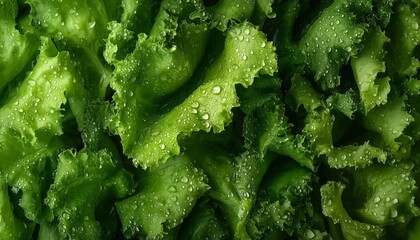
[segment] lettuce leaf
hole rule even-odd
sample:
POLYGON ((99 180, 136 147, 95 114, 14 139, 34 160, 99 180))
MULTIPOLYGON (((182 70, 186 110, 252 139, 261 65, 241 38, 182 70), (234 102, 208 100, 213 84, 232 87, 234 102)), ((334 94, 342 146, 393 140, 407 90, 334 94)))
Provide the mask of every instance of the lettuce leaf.
MULTIPOLYGON (((141 88, 142 84, 129 85, 130 82, 121 82, 125 79, 133 79, 126 76, 129 68, 124 64, 123 78, 118 75, 118 66, 111 85, 117 90, 114 98, 116 102, 116 117, 117 133, 121 136, 125 154, 132 158, 135 166, 139 165, 145 168, 157 166, 171 156, 180 154, 180 149, 177 141, 178 137, 185 137, 196 131, 202 130, 219 132, 223 130, 225 125, 231 121, 232 116, 231 109, 239 105, 236 94, 235 85, 240 84, 246 87, 253 83, 254 78, 260 74, 273 74, 276 69, 276 59, 272 45, 266 41, 264 34, 260 32, 252 24, 244 23, 232 27, 226 38, 225 49, 221 56, 216 60, 208 70, 200 86, 180 104, 171 109, 164 110, 164 113, 156 114, 156 106, 143 100, 147 95, 142 94, 145 88, 141 88), (173 124, 174 120, 178 124, 173 124)), ((190 45, 186 50, 191 51, 190 45)), ((145 79, 140 77, 139 82, 145 79)))
POLYGON ((136 236, 138 237, 145 236, 152 239, 164 237, 171 230, 179 225, 192 209, 197 199, 209 188, 206 183, 207 179, 203 172, 192 165, 190 158, 186 155, 173 157, 164 164, 150 172, 145 172, 141 179, 141 184, 137 193, 130 197, 116 203, 117 211, 121 221, 123 228, 124 235, 129 238, 136 236))

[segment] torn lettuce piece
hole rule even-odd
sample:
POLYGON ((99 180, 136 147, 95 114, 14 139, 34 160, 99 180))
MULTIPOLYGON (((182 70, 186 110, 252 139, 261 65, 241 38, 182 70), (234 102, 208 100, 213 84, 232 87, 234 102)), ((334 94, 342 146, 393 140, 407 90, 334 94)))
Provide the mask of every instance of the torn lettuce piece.
POLYGON ((207 197, 199 202, 197 202, 194 208, 188 216, 184 221, 179 231, 178 239, 185 239, 198 240, 203 239, 214 240, 229 239, 229 234, 228 229, 223 220, 215 210, 213 205, 207 197))
POLYGON ((181 155, 172 158, 152 171, 147 171, 140 177, 141 181, 138 191, 135 195, 116 203, 117 211, 121 221, 124 234, 127 238, 144 236, 150 239, 162 238, 170 231, 181 224, 182 220, 189 214, 198 198, 204 194, 210 187, 206 184, 207 179, 203 172, 193 166, 189 157, 185 155, 181 155))
POLYGON ((352 219, 344 207, 342 201, 342 197, 345 186, 344 184, 337 182, 330 181, 321 187, 321 191, 322 209, 324 215, 330 218, 334 224, 338 224, 341 228, 341 233, 343 238, 348 240, 367 239, 380 239, 381 236, 383 236, 384 230, 381 226, 375 226, 377 225, 362 222, 352 219))
POLYGON ((34 58, 37 51, 37 48, 40 43, 38 37, 31 32, 22 34, 15 28, 16 23, 15 19, 18 13, 18 3, 14 0, 1 0, 0 3, 0 77, 0 94, 5 86, 27 67, 34 58))
MULTIPOLYGON (((273 74, 276 69, 276 58, 272 44, 267 42, 263 33, 249 23, 242 23, 231 28, 227 35, 224 52, 210 67, 205 76, 202 84, 180 104, 163 114, 156 115, 156 106, 142 107, 149 104, 144 102, 141 92, 144 88, 132 87, 126 82, 112 84, 118 93, 114 97, 116 103, 118 132, 122 139, 124 151, 129 157, 133 158, 133 162, 136 166, 140 165, 145 168, 159 165, 171 156, 179 154, 180 150, 178 143, 178 137, 184 137, 199 130, 219 132, 231 121, 232 117, 231 109, 239 105, 235 85, 240 84, 247 88, 259 74, 273 74), (133 98, 130 94, 133 90, 137 91, 133 98)), ((118 76, 116 71, 115 81, 123 81, 118 76)), ((190 51, 191 46, 187 46, 190 51)))
POLYGON ((292 162, 274 164, 267 173, 258 191, 258 197, 248 224, 248 229, 253 239, 284 239, 288 236, 296 236, 300 239, 328 239, 328 235, 325 231, 325 224, 321 216, 320 209, 316 209, 314 205, 312 196, 313 188, 316 182, 314 174, 310 171, 292 162))
POLYGON ((377 30, 373 30, 367 37, 364 48, 355 56, 351 57, 351 64, 356 82, 359 90, 359 94, 361 99, 361 103, 363 107, 363 114, 367 114, 372 109, 376 106, 382 105, 387 102, 387 96, 390 91, 390 87, 389 83, 390 79, 389 77, 377 77, 378 73, 382 73, 385 72, 385 66, 384 57, 385 53, 384 48, 384 44, 389 41, 384 32, 377 30))
POLYGON ((329 6, 323 10, 318 18, 312 24, 299 42, 298 47, 299 51, 303 52, 305 57, 305 63, 311 71, 315 74, 315 78, 323 90, 337 87, 340 83, 340 78, 339 73, 341 66, 349 61, 350 57, 355 56, 361 47, 361 43, 364 35, 367 30, 368 24, 362 21, 363 17, 372 10, 371 1, 366 1, 360 2, 353 0, 336 0, 329 6))
POLYGON ((54 215, 58 221, 58 231, 60 238, 83 239, 104 239, 106 230, 101 228, 101 222, 106 219, 97 219, 95 210, 98 208, 102 209, 108 201, 114 201, 124 198, 133 192, 135 184, 131 174, 127 171, 123 169, 121 163, 106 150, 102 150, 95 152, 82 151, 78 153, 70 150, 67 150, 59 155, 57 171, 52 185, 45 200, 45 204, 50 207, 54 215))
POLYGON ((22 197, 19 204, 23 209, 27 218, 38 223, 46 213, 42 203, 42 196, 55 165, 55 157, 61 149, 74 142, 70 137, 60 138, 63 133, 63 107, 67 102, 70 109, 79 109, 73 112, 75 118, 79 111, 83 110, 83 89, 73 68, 67 52, 58 52, 51 40, 46 38, 41 38, 42 43, 36 64, 20 85, 11 91, 0 109, 0 144, 1 148, 0 155, 0 171, 6 178, 6 182, 17 192, 22 190, 22 197))
POLYGON ((0 218, 0 238, 3 239, 17 240, 32 239, 32 233, 34 229, 35 225, 34 223, 29 223, 25 222, 18 218, 14 214, 14 210, 9 198, 8 187, 4 181, 2 175, 0 175, 0 213, 1 211, 0 218))
POLYGON ((415 204, 414 199, 417 192, 417 187, 415 183, 413 171, 413 164, 406 163, 402 163, 392 166, 379 164, 375 164, 352 173, 352 183, 351 194, 354 198, 355 208, 351 210, 355 214, 364 222, 379 225, 405 224, 409 222, 412 218, 420 215, 420 210, 415 204))
POLYGON ((51 35, 55 34, 57 35, 53 37, 57 40, 69 41, 68 44, 72 44, 89 48, 91 48, 95 54, 100 46, 107 23, 109 21, 107 9, 102 0, 87 1, 79 0, 73 1, 63 0, 59 2, 53 1, 25 0, 31 7, 31 13, 34 19, 34 24, 39 25, 42 29, 42 30, 51 35))

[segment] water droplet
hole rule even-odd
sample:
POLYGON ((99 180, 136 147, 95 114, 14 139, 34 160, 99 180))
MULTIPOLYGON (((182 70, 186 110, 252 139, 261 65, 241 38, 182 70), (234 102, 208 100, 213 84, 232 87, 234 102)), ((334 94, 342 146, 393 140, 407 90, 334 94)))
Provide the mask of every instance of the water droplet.
POLYGON ((94 20, 90 21, 88 24, 89 28, 91 28, 95 27, 96 23, 96 21, 94 20))
POLYGON ((66 212, 65 211, 62 215, 62 216, 65 220, 69 220, 70 218, 70 214, 66 212))
POLYGON ((195 108, 199 107, 199 103, 195 102, 193 102, 192 105, 193 108, 195 108))
POLYGON ((184 176, 181 178, 181 182, 186 183, 189 181, 188 177, 184 176))
POLYGON ((379 203, 381 200, 381 198, 377 196, 377 198, 376 196, 373 200, 374 203, 379 203))
POLYGON ((173 186, 172 186, 168 188, 168 191, 171 192, 176 192, 176 188, 173 186))
POLYGON ((247 56, 245 55, 243 55, 242 58, 245 62, 247 60, 247 56))
POLYGON ((398 211, 394 209, 390 211, 392 212, 390 213, 392 218, 394 218, 398 216, 398 211))
POLYGON ((326 204, 329 206, 333 205, 332 204, 332 202, 329 198, 329 200, 327 200, 326 204))
POLYGON ((207 120, 209 119, 209 114, 206 113, 202 115, 202 119, 207 120))
POLYGON ((165 143, 164 145, 163 143, 159 145, 162 150, 164 150, 166 146, 165 147, 165 143))
POLYGON ((221 91, 221 87, 219 86, 215 86, 212 91, 214 94, 219 94, 221 91))

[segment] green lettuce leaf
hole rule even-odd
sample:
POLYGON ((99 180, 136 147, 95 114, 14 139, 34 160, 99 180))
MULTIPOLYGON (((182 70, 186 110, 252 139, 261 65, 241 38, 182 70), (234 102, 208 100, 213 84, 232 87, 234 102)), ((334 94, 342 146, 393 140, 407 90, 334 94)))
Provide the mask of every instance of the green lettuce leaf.
POLYGON ((382 73, 385 72, 385 63, 383 60, 385 52, 383 47, 385 43, 389 41, 389 40, 382 31, 377 30, 371 32, 367 38, 365 46, 357 56, 351 58, 351 64, 356 82, 359 89, 359 94, 363 108, 363 112, 365 115, 376 106, 381 105, 386 103, 388 93, 390 92, 389 77, 382 77, 384 78, 377 77, 378 73, 382 73))
MULTIPOLYGON (((232 27, 227 36, 225 44, 225 49, 221 56, 210 66, 201 85, 180 104, 171 109, 164 109, 165 113, 157 114, 156 107, 143 100, 145 96, 143 92, 147 87, 140 88, 143 84, 132 86, 135 82, 122 81, 134 78, 125 76, 133 72, 125 64, 122 69, 117 69, 111 85, 116 89, 115 99, 117 112, 116 119, 118 133, 121 137, 124 151, 129 157, 133 158, 133 162, 136 166, 140 165, 144 168, 158 165, 171 156, 179 154, 180 148, 177 142, 178 137, 184 137, 199 130, 219 132, 223 130, 226 124, 230 122, 232 117, 231 109, 239 105, 235 87, 238 83, 248 87, 259 74, 274 74, 276 61, 273 46, 265 40, 265 36, 249 23, 243 23, 232 27)), ((162 86, 162 83, 154 78, 154 84, 162 86)), ((192 47, 188 46, 187 52, 191 51, 192 47)), ((155 90, 160 91, 165 88, 160 87, 155 90)), ((153 68, 153 74, 157 71, 153 68)))
POLYGON ((116 15, 119 10, 118 5, 111 8, 101 0, 89 1, 80 0, 72 1, 68 0, 60 1, 52 1, 26 0, 31 8, 32 23, 40 30, 42 34, 51 37, 56 43, 59 49, 69 51, 72 58, 75 64, 75 68, 84 80, 85 85, 96 98, 104 99, 111 75, 111 69, 106 64, 101 55, 102 51, 101 49, 104 44, 104 40, 108 21, 113 20, 109 17, 116 15))
POLYGON ((64 104, 68 103, 70 108, 83 107, 83 89, 70 61, 68 53, 64 52, 58 52, 51 40, 42 37, 42 43, 36 65, 17 88, 9 94, 4 104, 0 109, 0 144, 1 148, 0 155, 0 171, 6 178, 7 183, 12 186, 15 192, 22 191, 22 198, 19 205, 24 209, 27 218, 34 221, 39 222, 44 214, 41 197, 46 190, 47 184, 55 165, 55 157, 61 148, 73 143, 72 137, 60 140, 59 136, 63 135, 63 125, 64 117, 62 112, 64 104))
POLYGON ((26 239, 32 239, 32 234, 35 225, 32 223, 27 223, 23 221, 15 216, 13 211, 13 207, 10 201, 8 191, 8 186, 1 177, 0 184, 0 212, 1 210, 0 219, 0 238, 3 239, 17 240, 26 239))
POLYGON ((320 15, 310 26, 305 34, 299 42, 298 49, 304 53, 305 59, 305 65, 315 74, 315 78, 319 83, 322 89, 334 88, 340 84, 340 78, 339 73, 341 66, 349 61, 350 57, 355 56, 361 47, 361 43, 368 26, 366 22, 361 21, 363 18, 372 9, 371 1, 365 1, 361 2, 352 0, 336 0, 329 6, 322 11, 320 15))
POLYGON ((366 139, 363 144, 338 146, 334 146, 333 131, 335 116, 329 108, 326 102, 322 99, 322 95, 313 88, 310 82, 301 76, 297 75, 292 80, 292 84, 287 97, 289 104, 296 112, 301 104, 306 111, 306 115, 304 119, 304 126, 302 131, 307 140, 310 147, 317 156, 326 156, 329 166, 333 168, 342 168, 347 167, 362 168, 373 163, 375 159, 380 162, 384 162, 388 159, 386 152, 379 148, 370 145, 366 139))
POLYGON ((227 228, 223 220, 217 213, 209 199, 205 199, 196 203, 195 207, 184 221, 179 232, 178 239, 189 239, 194 240, 207 239, 212 240, 229 239, 229 233, 227 228))
POLYGON ((106 150, 102 150, 95 152, 82 151, 78 153, 70 150, 62 152, 59 156, 57 170, 54 181, 49 190, 45 202, 51 209, 58 222, 58 232, 61 238, 82 239, 103 239, 106 235, 106 228, 102 228, 100 222, 106 219, 96 219, 95 209, 105 208, 107 200, 112 202, 125 197, 132 193, 134 189, 134 182, 131 174, 122 168, 121 163, 106 150))
POLYGON ((288 236, 296 236, 300 239, 328 239, 328 235, 325 231, 325 226, 319 210, 312 203, 312 199, 311 195, 313 191, 312 187, 316 181, 312 172, 295 164, 290 162, 273 165, 266 175, 264 180, 259 189, 256 206, 254 208, 249 222, 248 229, 254 239, 260 239, 277 238, 284 239, 288 236))
POLYGON ((354 209, 353 210, 361 220, 368 223, 380 225, 389 225, 399 223, 408 223, 414 217, 420 215, 420 209, 415 205, 414 196, 417 191, 413 174, 413 164, 404 164, 406 163, 393 166, 383 165, 373 165, 359 171, 355 171, 352 176, 354 186, 351 193, 356 201, 363 204, 362 206, 354 209))
POLYGON ((218 204, 222 212, 225 217, 233 237, 240 239, 250 239, 246 228, 249 216, 256 199, 257 190, 260 183, 271 162, 272 158, 261 158, 255 153, 245 152, 235 158, 228 154, 230 153, 222 152, 220 148, 208 146, 206 154, 204 151, 197 152, 197 146, 193 149, 189 149, 189 153, 195 156, 197 166, 203 169, 205 173, 209 178, 209 186, 211 187, 207 194, 210 198, 215 200, 218 204), (220 154, 213 154, 217 152, 220 154))
POLYGON ((419 10, 420 3, 416 2, 412 4, 413 5, 401 3, 394 8, 395 13, 392 15, 390 24, 388 26, 387 31, 388 35, 391 40, 388 48, 387 49, 388 53, 386 55, 386 71, 391 75, 395 73, 403 75, 414 76, 420 66, 420 62, 415 55, 415 48, 420 42, 420 35, 418 30, 419 26, 419 10))
POLYGON ((189 214, 198 198, 210 188, 206 183, 207 179, 203 172, 193 166, 188 156, 183 155, 172 158, 157 168, 152 171, 147 171, 140 177, 141 181, 138 192, 134 195, 121 201, 116 203, 117 211, 122 224, 124 235, 129 238, 134 236, 138 237, 145 236, 150 239, 162 238, 171 230, 180 225, 183 219, 189 214))
POLYGON ((16 77, 20 72, 29 66, 31 62, 35 57, 39 44, 39 40, 36 35, 30 32, 22 34, 15 28, 16 23, 15 19, 18 13, 18 3, 13 0, 1 0, 0 3, 0 77, 0 93, 6 85, 16 77))
POLYGON ((325 216, 331 218, 334 224, 339 224, 341 228, 343 238, 348 240, 365 239, 379 239, 383 234, 383 228, 375 225, 357 221, 351 218, 346 210, 343 205, 342 200, 342 195, 345 188, 344 184, 337 182, 330 181, 321 187, 322 205, 323 212, 325 216))
POLYGON ((405 102, 403 98, 392 97, 387 104, 371 110, 363 121, 365 128, 378 134, 379 136, 375 142, 377 145, 393 154, 396 159, 399 160, 409 157, 411 146, 411 141, 410 137, 404 134, 404 131, 410 123, 414 121, 414 118, 405 110, 405 102))
POLYGON ((250 20, 254 11, 256 0, 220 0, 213 6, 206 8, 211 17, 211 26, 215 27, 221 31, 225 31, 228 29, 230 21, 235 20, 240 22, 250 20))
POLYGON ((263 76, 256 80, 254 84, 246 89, 239 90, 239 97, 241 101, 240 109, 246 114, 243 126, 244 147, 249 150, 258 152, 262 159, 267 152, 273 152, 282 155, 289 156, 300 164, 307 167, 312 170, 316 170, 313 155, 309 153, 309 149, 303 145, 303 140, 301 135, 293 135, 291 132, 292 125, 289 123, 285 113, 285 109, 280 94, 280 80, 270 76, 263 76))

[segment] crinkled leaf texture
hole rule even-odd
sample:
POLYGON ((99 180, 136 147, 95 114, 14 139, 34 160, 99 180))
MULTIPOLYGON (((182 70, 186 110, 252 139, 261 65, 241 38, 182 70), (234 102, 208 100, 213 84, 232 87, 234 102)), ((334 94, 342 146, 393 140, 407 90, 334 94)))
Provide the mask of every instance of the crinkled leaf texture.
POLYGON ((234 237, 240 239, 249 239, 250 237, 246 229, 249 216, 256 199, 257 190, 260 183, 271 162, 272 158, 261 158, 258 154, 247 151, 236 157, 232 157, 229 153, 224 152, 214 146, 208 146, 206 150, 196 151, 197 147, 189 151, 189 154, 193 154, 197 165, 204 170, 209 179, 209 186, 211 187, 207 194, 210 198, 215 200, 219 205, 224 216, 234 237), (218 152, 218 154, 213 153, 218 152))
POLYGON ((326 102, 322 99, 322 95, 316 91, 308 80, 299 75, 292 77, 292 86, 288 93, 288 101, 294 110, 298 110, 299 106, 303 106, 306 111, 306 115, 304 121, 305 124, 302 130, 315 154, 319 156, 324 155, 327 157, 328 163, 332 168, 343 168, 347 167, 362 168, 373 163, 375 159, 380 162, 385 162, 387 159, 387 153, 380 148, 371 146, 367 140, 363 144, 357 145, 348 145, 335 147, 333 141, 333 128, 335 117, 332 112, 327 106, 326 102))
POLYGON ((18 3, 14 0, 1 0, 0 3, 0 76, 0 92, 2 92, 3 88, 19 74, 30 62, 35 56, 39 44, 39 40, 32 32, 21 34, 15 27, 16 24, 15 19, 18 13, 18 3))
POLYGON ((71 57, 75 68, 84 80, 84 83, 91 93, 92 97, 105 98, 105 97, 111 74, 111 69, 108 67, 103 59, 101 49, 104 44, 104 40, 108 23, 119 11, 119 7, 115 1, 92 0, 88 1, 84 0, 70 0, 52 1, 26 0, 25 2, 29 4, 31 9, 30 13, 32 18, 33 28, 38 29, 42 35, 52 38, 60 50, 64 50, 69 51, 71 57), (116 4, 112 8, 108 5, 112 3, 116 4))
POLYGON ((328 239, 329 235, 326 233, 324 224, 320 210, 316 208, 312 202, 313 201, 312 194, 313 190, 312 186, 316 185, 316 180, 314 174, 310 171, 292 162, 279 163, 279 162, 272 165, 266 175, 258 191, 258 197, 248 224, 248 229, 253 239, 283 239, 287 236, 296 236, 300 239, 328 239))
POLYGON ((189 157, 184 155, 180 155, 172 158, 154 170, 145 172, 141 179, 141 184, 138 191, 135 195, 116 203, 117 209, 122 225, 125 237, 141 236, 145 236, 149 239, 163 238, 172 229, 178 226, 189 213, 192 209, 197 199, 210 188, 206 183, 207 179, 202 171, 194 167, 189 157))
POLYGON ((100 150, 96 152, 82 151, 78 153, 70 150, 67 150, 59 155, 57 171, 53 183, 50 188, 45 202, 51 209, 54 215, 58 220, 58 230, 60 237, 64 238, 79 239, 102 239, 105 229, 101 228, 100 221, 105 219, 95 219, 95 211, 97 208, 101 209, 107 201, 114 201, 126 197, 133 192, 135 185, 131 173, 123 169, 120 163, 106 150, 100 150))
MULTIPOLYGON (((131 73, 130 67, 125 66, 117 67, 116 74, 111 84, 116 90, 115 96, 117 116, 117 132, 121 137, 125 153, 132 158, 135 165, 145 168, 156 166, 166 161, 169 157, 180 153, 180 148, 178 144, 178 138, 187 136, 199 130, 219 132, 233 119, 231 109, 239 105, 235 87, 238 83, 247 88, 253 81, 255 77, 261 74, 273 74, 276 69, 276 58, 272 44, 267 41, 263 33, 250 23, 245 22, 234 26, 227 32, 224 52, 214 62, 206 73, 202 84, 180 104, 162 114, 156 115, 156 106, 143 106, 148 104, 145 99, 141 88, 133 86, 135 79, 124 77, 131 73)), ((134 55, 128 58, 136 61, 134 55)), ((141 46, 141 39, 137 46, 141 46)), ((166 85, 161 82, 161 86, 166 85)))
POLYGON ((63 134, 62 125, 63 118, 62 111, 63 105, 68 102, 70 106, 84 106, 79 102, 84 100, 80 88, 80 82, 75 73, 67 52, 58 52, 51 40, 46 38, 41 38, 42 43, 36 65, 19 86, 10 93, 4 104, 0 109, 0 144, 1 148, 0 155, 0 171, 5 177, 8 184, 12 186, 15 192, 22 191, 22 198, 19 205, 24 209, 27 218, 34 221, 40 222, 43 212, 42 201, 41 197, 46 188, 45 184, 50 177, 55 164, 54 158, 62 147, 67 145, 58 137, 63 134))
POLYGON ((0 239, 20 240, 27 239, 31 239, 35 224, 31 223, 27 223, 21 220, 14 215, 13 208, 12 204, 9 198, 8 187, 6 183, 0 178, 0 213, 1 211, 0 218, 0 239))
POLYGON ((345 64, 349 61, 350 57, 356 55, 361 46, 360 45, 368 26, 365 22, 359 21, 372 9, 371 1, 365 1, 361 2, 353 0, 336 0, 331 5, 324 9, 318 18, 311 25, 299 43, 298 49, 305 55, 305 63, 311 71, 315 73, 315 78, 323 89, 333 88, 340 85, 340 78, 339 73, 341 66, 345 64))
POLYGON ((415 204, 415 197, 417 190, 415 183, 413 171, 413 164, 401 163, 392 166, 381 164, 375 164, 360 170, 351 171, 350 176, 350 181, 345 192, 346 185, 338 182, 329 182, 321 187, 322 205, 323 211, 325 215, 331 218, 334 223, 338 223, 341 227, 341 232, 345 239, 357 239, 361 237, 367 237, 367 239, 379 239, 385 232, 387 226, 400 224, 404 229, 413 217, 419 216, 420 210, 415 204))
POLYGON ((179 233, 178 239, 197 239, 195 240, 204 239, 212 240, 225 239, 229 239, 229 232, 227 227, 221 216, 217 213, 214 204, 207 198, 203 199, 195 204, 194 208, 185 220, 184 220, 179 233))
POLYGON ((384 55, 384 44, 389 41, 384 32, 379 30, 375 30, 367 36, 366 44, 359 54, 351 59, 351 64, 356 82, 359 89, 359 93, 363 107, 363 112, 365 115, 376 106, 384 104, 387 102, 387 96, 390 91, 390 87, 389 83, 390 79, 389 77, 382 77, 384 78, 377 77, 378 73, 382 73, 385 72, 385 62, 383 61, 384 55))
POLYGON ((342 200, 342 195, 345 188, 344 184, 337 182, 333 182, 331 181, 321 187, 322 205, 324 215, 331 218, 334 223, 341 225, 342 234, 344 238, 349 240, 364 239, 380 239, 381 236, 383 236, 383 228, 375 225, 357 221, 351 218, 346 210, 343 205, 342 200))

